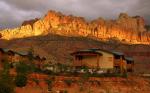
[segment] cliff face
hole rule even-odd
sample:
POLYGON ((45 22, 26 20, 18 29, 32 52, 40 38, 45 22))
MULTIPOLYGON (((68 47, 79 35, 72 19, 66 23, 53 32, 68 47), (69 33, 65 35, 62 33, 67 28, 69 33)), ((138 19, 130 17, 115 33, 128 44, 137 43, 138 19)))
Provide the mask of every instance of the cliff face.
POLYGON ((86 22, 84 18, 81 17, 69 16, 64 15, 58 12, 53 11, 49 11, 45 17, 41 19, 36 19, 29 21, 24 22, 22 26, 18 28, 14 29, 8 29, 1 31, 0 32, 2 35, 2 39, 10 39, 28 37, 32 36, 45 35, 50 33, 68 36, 78 36, 89 37, 93 37, 97 39, 104 40, 108 40, 114 38, 116 38, 121 41, 133 44, 150 44, 150 34, 147 30, 146 32, 144 20, 143 18, 138 16, 132 17, 128 16, 127 14, 123 13, 120 14, 117 20, 105 20, 101 18, 94 20, 90 22, 86 22))

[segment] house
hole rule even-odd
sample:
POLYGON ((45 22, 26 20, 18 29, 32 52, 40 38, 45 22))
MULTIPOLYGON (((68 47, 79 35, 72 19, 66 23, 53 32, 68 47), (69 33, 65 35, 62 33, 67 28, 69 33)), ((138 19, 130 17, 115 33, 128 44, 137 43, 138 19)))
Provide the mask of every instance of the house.
POLYGON ((8 49, 0 48, 0 60, 3 61, 7 61, 11 63, 13 62, 17 62, 22 61, 26 59, 27 61, 28 57, 27 59, 28 53, 22 52, 16 52, 8 49))
POLYGON ((7 49, 1 48, 1 62, 8 61, 8 62, 12 62, 13 60, 13 58, 15 54, 15 52, 11 50, 7 49))
POLYGON ((127 69, 132 69, 133 65, 130 64, 133 63, 133 60, 130 59, 130 60, 126 58, 126 60, 124 54, 120 52, 113 51, 109 51, 101 49, 88 49, 86 50, 82 50, 76 51, 70 54, 73 56, 73 66, 76 68, 81 68, 83 66, 87 66, 88 68, 97 69, 107 70, 107 71, 111 69, 115 72, 118 73, 122 73, 127 72, 127 69))
POLYGON ((46 58, 45 57, 41 57, 38 55, 36 55, 35 57, 34 55, 33 62, 37 68, 43 69, 41 68, 43 67, 45 60, 46 62, 46 58))
POLYGON ((72 56, 74 56, 73 62, 73 66, 76 68, 79 68, 83 66, 86 66, 90 68, 95 69, 95 68, 98 69, 104 69, 102 70, 113 69, 114 67, 114 58, 113 60, 114 56, 113 53, 105 50, 97 49, 88 49, 86 50, 82 50, 71 53, 72 56))
MULTIPOLYGON (((28 53, 29 52, 19 52, 13 51, 8 49, 0 48, 0 62, 2 62, 6 61, 13 65, 13 67, 16 63, 17 62, 26 62, 28 64, 32 63, 31 62, 30 57, 28 53)), ((33 55, 32 61, 36 66, 41 68, 43 63, 45 62, 46 58, 44 57, 40 58, 40 56, 37 56, 33 55)))
POLYGON ((15 53, 12 60, 14 62, 28 62, 29 57, 28 59, 28 53, 26 52, 13 52, 15 53))

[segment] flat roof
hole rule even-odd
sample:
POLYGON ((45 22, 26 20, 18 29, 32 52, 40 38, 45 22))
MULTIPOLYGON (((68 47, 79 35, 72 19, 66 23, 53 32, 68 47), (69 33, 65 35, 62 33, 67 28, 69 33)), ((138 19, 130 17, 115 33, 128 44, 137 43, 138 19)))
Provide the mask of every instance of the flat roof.
POLYGON ((111 51, 98 48, 89 48, 91 49, 80 50, 72 53, 70 54, 79 53, 83 52, 82 53, 84 52, 95 53, 99 53, 102 54, 98 51, 101 51, 106 52, 111 54, 120 56, 124 56, 124 53, 116 51, 111 51))
POLYGON ((0 48, 1 51, 5 53, 6 53, 10 52, 15 53, 15 52, 9 49, 5 48, 0 48))
POLYGON ((92 53, 101 55, 103 54, 99 52, 94 50, 87 49, 85 50, 81 50, 71 53, 71 55, 73 55, 83 53, 92 53))
POLYGON ((125 57, 125 60, 129 61, 133 61, 135 60, 131 57, 125 57))
POLYGON ((96 48, 93 48, 89 49, 81 50, 71 53, 71 55, 77 54, 80 53, 78 54, 83 53, 93 53, 102 55, 102 53, 98 51, 101 51, 109 53, 114 55, 123 56, 124 59, 128 61, 133 61, 135 60, 131 57, 124 56, 124 53, 116 51, 110 51, 102 49, 96 48))
POLYGON ((112 52, 114 55, 123 56, 124 54, 122 52, 112 51, 112 52))
POLYGON ((28 52, 23 52, 19 51, 21 52, 14 52, 17 54, 23 56, 27 56, 28 54, 28 52))
POLYGON ((98 48, 92 48, 88 50, 100 51, 106 52, 112 54, 114 54, 110 51, 98 48))

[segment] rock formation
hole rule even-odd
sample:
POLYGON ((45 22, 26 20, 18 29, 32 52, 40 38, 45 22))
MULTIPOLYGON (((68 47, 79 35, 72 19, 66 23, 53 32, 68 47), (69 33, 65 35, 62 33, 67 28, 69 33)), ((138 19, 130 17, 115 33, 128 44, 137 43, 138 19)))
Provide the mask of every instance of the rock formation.
POLYGON ((70 15, 67 16, 62 14, 63 13, 53 11, 49 11, 45 17, 40 19, 36 19, 29 21, 24 22, 22 26, 15 29, 6 29, 0 32, 2 35, 2 39, 10 39, 28 37, 41 35, 45 35, 50 33, 55 34, 67 36, 74 36, 91 37, 101 40, 110 40, 114 38, 117 38, 118 40, 132 44, 150 44, 150 32, 146 31, 145 27, 145 23, 143 18, 139 16, 131 17, 124 13, 121 13, 118 18, 119 19, 113 20, 104 20, 103 18, 99 18, 90 22, 87 22, 84 18, 80 17, 77 17, 70 15))

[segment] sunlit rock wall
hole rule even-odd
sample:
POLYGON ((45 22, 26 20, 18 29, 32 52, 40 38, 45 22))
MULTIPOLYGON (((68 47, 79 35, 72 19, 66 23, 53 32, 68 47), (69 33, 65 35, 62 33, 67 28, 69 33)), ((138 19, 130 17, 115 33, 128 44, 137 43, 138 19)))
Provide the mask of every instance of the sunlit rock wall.
POLYGON ((122 42, 125 42, 133 44, 149 44, 150 42, 150 34, 145 28, 145 23, 143 18, 139 16, 131 17, 124 13, 121 13, 118 18, 119 19, 113 20, 104 20, 103 18, 99 18, 90 22, 87 22, 84 18, 80 17, 77 17, 70 15, 67 16, 62 14, 63 13, 53 11, 49 11, 44 17, 40 19, 36 19, 28 21, 25 21, 21 27, 14 29, 8 29, 1 31, 0 32, 2 35, 2 39, 8 39, 21 38, 34 36, 43 35, 49 34, 49 33, 62 35, 69 36, 78 36, 89 37, 93 37, 100 40, 107 40, 112 38, 116 38, 122 42))

